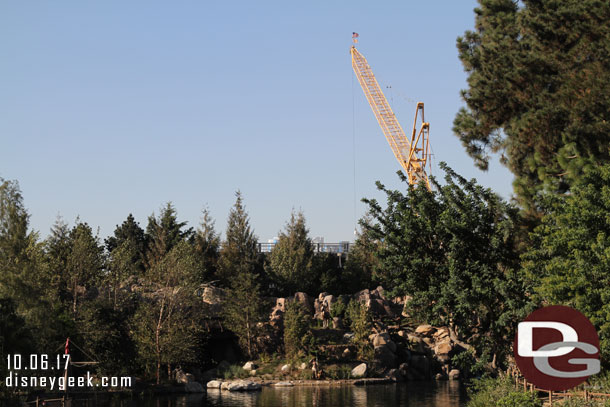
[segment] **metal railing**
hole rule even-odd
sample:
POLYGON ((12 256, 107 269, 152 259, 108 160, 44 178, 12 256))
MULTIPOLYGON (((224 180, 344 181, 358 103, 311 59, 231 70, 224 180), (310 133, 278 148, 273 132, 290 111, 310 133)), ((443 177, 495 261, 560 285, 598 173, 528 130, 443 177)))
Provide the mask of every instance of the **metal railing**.
MULTIPOLYGON (((313 243, 314 253, 330 253, 345 254, 349 253, 350 247, 353 244, 349 242, 341 242, 339 243, 313 243)), ((259 253, 267 253, 271 252, 277 243, 272 242, 266 243, 258 242, 258 249, 259 253)))

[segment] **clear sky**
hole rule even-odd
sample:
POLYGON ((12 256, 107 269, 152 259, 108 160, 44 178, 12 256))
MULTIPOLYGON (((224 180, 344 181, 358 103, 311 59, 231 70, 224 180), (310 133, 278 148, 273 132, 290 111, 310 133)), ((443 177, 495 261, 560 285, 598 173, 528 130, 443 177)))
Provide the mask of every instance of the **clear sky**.
POLYGON ((399 167, 352 72, 349 50, 353 30, 360 34, 359 50, 368 60, 404 128, 411 128, 416 100, 425 102, 426 120, 430 122, 434 162, 445 161, 459 173, 489 186, 508 199, 513 175, 494 161, 488 173, 478 171, 451 130, 454 115, 462 104, 458 91, 465 87, 466 76, 457 57, 455 38, 473 27, 475 1, 182 1, 3 1, 0 10, 0 177, 19 180, 32 225, 44 237, 59 214, 72 225, 78 215, 106 237, 132 212, 143 228, 149 215, 171 200, 181 220, 197 225, 202 207, 208 206, 219 230, 223 232, 236 189, 241 189, 256 234, 264 241, 278 234, 294 208, 303 210, 312 236, 324 236, 327 242, 353 240, 354 220, 365 212, 360 197, 382 197, 373 186, 376 179, 393 188, 403 188, 395 174, 399 167))

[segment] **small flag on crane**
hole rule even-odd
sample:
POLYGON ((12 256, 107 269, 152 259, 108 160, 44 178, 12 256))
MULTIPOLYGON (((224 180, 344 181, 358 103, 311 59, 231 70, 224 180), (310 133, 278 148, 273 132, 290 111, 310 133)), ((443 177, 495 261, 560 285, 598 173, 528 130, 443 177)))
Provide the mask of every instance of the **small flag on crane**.
POLYGON ((359 34, 355 32, 353 32, 352 37, 354 43, 358 43, 358 39, 357 39, 359 36, 359 34))

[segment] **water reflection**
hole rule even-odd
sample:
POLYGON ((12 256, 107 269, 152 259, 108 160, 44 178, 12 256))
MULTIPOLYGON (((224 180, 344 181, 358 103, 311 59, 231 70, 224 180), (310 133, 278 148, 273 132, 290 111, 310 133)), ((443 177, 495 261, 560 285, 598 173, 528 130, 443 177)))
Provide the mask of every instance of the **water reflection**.
POLYGON ((376 385, 365 387, 352 386, 271 388, 265 387, 261 392, 232 392, 208 389, 207 394, 203 394, 145 397, 140 399, 119 397, 97 399, 93 398, 73 401, 71 407, 95 407, 100 406, 123 407, 245 407, 300 407, 304 406, 321 407, 331 406, 372 407, 414 406, 421 407, 464 407, 467 400, 458 382, 410 382, 401 384, 387 385, 376 385))
POLYGON ((321 387, 264 388, 260 393, 240 393, 215 390, 208 392, 206 399, 209 405, 221 407, 236 407, 240 406, 257 407, 278 407, 283 406, 290 407, 311 406, 315 407, 332 406, 375 407, 407 406, 430 407, 461 407, 465 405, 464 393, 457 382, 419 382, 415 383, 361 387, 351 386, 321 387))

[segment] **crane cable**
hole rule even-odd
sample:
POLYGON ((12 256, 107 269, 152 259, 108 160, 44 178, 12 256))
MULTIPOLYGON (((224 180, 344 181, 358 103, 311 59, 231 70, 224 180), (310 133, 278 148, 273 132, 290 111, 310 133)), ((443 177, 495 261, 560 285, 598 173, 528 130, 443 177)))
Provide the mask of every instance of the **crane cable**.
POLYGON ((355 237, 357 234, 357 222, 356 218, 357 206, 356 175, 356 142, 355 119, 355 102, 354 79, 355 73, 350 66, 351 76, 352 100, 352 138, 353 160, 353 213, 354 235, 355 237))

